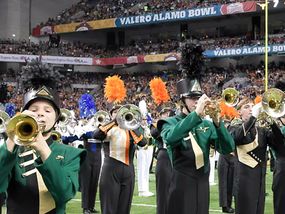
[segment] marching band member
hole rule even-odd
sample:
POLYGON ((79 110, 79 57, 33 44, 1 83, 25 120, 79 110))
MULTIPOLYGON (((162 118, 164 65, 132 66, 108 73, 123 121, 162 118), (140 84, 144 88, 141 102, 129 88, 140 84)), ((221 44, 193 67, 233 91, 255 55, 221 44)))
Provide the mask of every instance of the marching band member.
POLYGON ((199 81, 196 78, 200 77, 200 72, 202 68, 202 50, 200 46, 192 43, 186 43, 182 48, 181 64, 182 72, 193 72, 191 76, 185 79, 180 80, 177 84, 177 89, 181 102, 182 111, 179 115, 158 121, 158 128, 161 133, 162 138, 170 152, 173 166, 173 174, 169 189, 167 205, 167 210, 168 214, 176 213, 183 214, 204 214, 209 213, 209 152, 211 144, 221 153, 226 154, 232 152, 234 148, 234 143, 232 137, 228 132, 220 118, 218 111, 212 111, 211 116, 213 122, 203 119, 206 105, 209 105, 210 100, 206 95, 202 93, 199 81))
MULTIPOLYGON (((156 200, 157 206, 156 213, 159 214, 166 214, 167 212, 167 199, 172 173, 172 167, 171 163, 166 147, 166 145, 163 141, 160 135, 160 133, 156 127, 156 125, 152 124, 151 127, 151 134, 154 139, 154 143, 157 147, 158 148, 157 157, 157 161, 155 173, 156 183, 156 200)), ((173 110, 168 107, 164 107, 160 112, 160 119, 169 118, 167 117, 173 116, 173 110)))
POLYGON ((93 138, 93 134, 98 125, 95 120, 96 108, 95 102, 93 97, 90 93, 86 93, 81 96, 79 100, 80 117, 82 118, 81 129, 79 126, 74 130, 79 136, 79 140, 82 140, 84 144, 84 147, 87 152, 86 158, 84 163, 81 168, 80 173, 80 177, 81 201, 81 205, 83 210, 83 214, 99 213, 95 208, 95 201, 96 197, 99 178, 101 167, 101 141, 97 140, 93 138))
POLYGON ((22 68, 23 72, 21 76, 24 83, 28 90, 24 96, 23 114, 33 117, 41 128, 29 145, 29 147, 17 145, 17 139, 13 137, 13 132, 8 133, 8 138, 4 144, 0 147, 0 192, 7 192, 7 213, 21 213, 26 214, 50 213, 65 214, 66 203, 74 197, 78 189, 78 177, 80 164, 85 154, 84 150, 76 149, 54 141, 51 137, 51 133, 60 117, 59 97, 53 86, 55 80, 59 80, 59 73, 54 72, 48 67, 39 63, 39 61, 35 61, 22 68), (56 79, 50 79, 51 76, 56 79))
POLYGON ((101 210, 103 214, 119 214, 123 213, 125 214, 130 213, 135 181, 135 174, 133 161, 136 145, 145 146, 146 142, 143 136, 142 127, 135 130, 127 130, 119 127, 116 123, 115 119, 120 106, 116 105, 110 112, 113 120, 105 125, 99 127, 94 133, 94 138, 98 139, 102 141, 105 139, 109 142, 109 154, 105 157, 99 185, 100 193, 101 210))
POLYGON ((235 201, 235 213, 240 214, 248 213, 255 214, 260 214, 264 213, 265 197, 265 180, 267 160, 266 153, 268 145, 275 147, 277 142, 283 142, 280 138, 282 135, 276 124, 274 123, 268 127, 261 127, 256 123, 262 108, 261 103, 254 105, 253 101, 247 98, 244 98, 238 103, 237 108, 240 114, 240 120, 234 120, 229 128, 230 131, 235 141, 238 160, 238 172, 237 177, 238 177, 235 201))
MULTIPOLYGON (((272 184, 273 196, 274 214, 281 214, 285 213, 285 203, 284 205, 285 197, 285 187, 284 183, 285 175, 285 146, 285 118, 284 116, 280 118, 280 128, 283 135, 283 141, 280 141, 280 144, 278 144, 278 147, 274 150, 275 164, 273 175, 273 182, 272 184)), ((284 80, 280 80, 275 84, 275 88, 277 88, 285 92, 285 82, 284 80)))
POLYGON ((142 147, 138 146, 137 149, 137 166, 138 186, 139 196, 144 197, 149 197, 154 195, 154 193, 150 192, 149 189, 149 170, 152 158, 153 149, 152 146, 149 146, 151 142, 150 143, 151 139, 150 130, 146 121, 146 117, 145 119, 144 117, 141 125, 144 131, 144 136, 147 142, 146 146, 142 147))

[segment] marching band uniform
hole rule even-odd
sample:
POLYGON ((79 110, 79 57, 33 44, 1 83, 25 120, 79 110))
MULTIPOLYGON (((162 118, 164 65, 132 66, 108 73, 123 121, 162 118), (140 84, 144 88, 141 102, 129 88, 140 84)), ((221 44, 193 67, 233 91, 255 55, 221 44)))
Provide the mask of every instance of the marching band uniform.
POLYGON ((220 154, 218 162, 218 171, 219 191, 219 203, 220 207, 222 207, 223 212, 230 213, 234 213, 234 209, 230 206, 232 206, 232 202, 234 186, 234 176, 236 161, 236 157, 231 154, 225 154, 227 155, 220 154))
MULTIPOLYGON (((166 148, 166 144, 163 141, 158 130, 155 125, 151 125, 151 134, 154 139, 154 144, 158 147, 157 161, 155 173, 156 181, 156 200, 157 206, 156 213, 159 214, 166 214, 167 212, 167 199, 172 173, 172 167, 170 159, 166 148)), ((172 111, 170 108, 165 108, 161 110, 160 115, 162 115, 167 114, 167 118, 172 111)))
MULTIPOLYGON (((87 152, 86 159, 80 170, 81 191, 83 214, 95 213, 99 213, 95 208, 95 202, 101 168, 102 159, 101 152, 102 142, 92 137, 95 127, 89 125, 89 127, 86 127, 86 132, 82 136, 84 143, 84 147, 87 152)), ((92 120, 93 118, 89 119, 92 120)))
POLYGON ((169 191, 167 214, 177 213, 182 214, 205 214, 209 212, 209 156, 210 144, 214 143, 216 149, 221 153, 226 154, 232 152, 234 148, 234 143, 232 138, 225 127, 223 122, 219 122, 219 128, 211 121, 202 119, 199 115, 204 108, 205 104, 209 99, 206 95, 202 96, 201 88, 197 80, 181 79, 177 85, 177 91, 181 98, 184 105, 184 109, 179 115, 158 121, 158 128, 161 132, 161 136, 171 154, 171 158, 173 166, 173 173, 169 191), (200 96, 198 103, 196 99, 200 96), (184 113, 187 109, 188 115, 184 113), (188 108, 192 105, 191 109, 188 108))
MULTIPOLYGON (((7 214, 24 214, 53 213, 61 214, 65 213, 65 207, 67 202, 74 197, 78 189, 78 177, 81 160, 84 158, 84 150, 80 150, 60 143, 49 137, 46 141, 46 145, 41 140, 40 145, 31 144, 31 148, 49 147, 48 155, 42 151, 38 151, 32 150, 24 146, 13 145, 12 139, 8 139, 0 148, 0 192, 7 192, 7 214), (11 152, 9 148, 14 148, 11 152)), ((51 88, 43 86, 34 86, 38 88, 31 89, 24 95, 24 105, 23 110, 32 110, 39 118, 56 118, 52 128, 42 131, 44 136, 51 132, 59 118, 60 114, 58 95, 51 88), (55 109, 48 113, 43 110, 46 106, 55 109), (51 114, 54 116, 47 117, 47 114, 51 114)), ((40 65, 36 65, 32 71, 36 73, 39 70, 46 71, 46 68, 40 65)), ((45 139, 39 133, 36 139, 45 139)), ((44 124, 52 125, 53 121, 49 121, 44 124)), ((24 67, 27 69, 31 68, 34 64, 24 67)), ((45 78, 43 84, 48 83, 45 78)))
MULTIPOLYGON (((275 166, 273 174, 273 181, 272 186, 273 194, 274 214, 281 214, 285 213, 285 203, 284 205, 285 198, 285 186, 284 182, 285 176, 284 170, 285 168, 285 141, 284 137, 283 140, 283 146, 282 143, 274 150, 275 162, 275 166)), ((284 136, 285 136, 285 127, 284 125, 281 129, 283 136, 284 136)))
MULTIPOLYGON (((78 188, 78 173, 80 165, 80 158, 83 151, 61 144, 49 138, 47 142, 51 150, 51 154, 48 159, 44 162, 31 150, 27 151, 23 147, 15 146, 13 153, 9 152, 5 143, 0 149, 0 166, 1 170, 0 175, 0 192, 3 192, 7 190, 8 195, 7 202, 7 213, 21 213, 25 214, 42 213, 64 213, 66 203, 75 195, 78 188)), ((33 97, 29 100, 26 100, 26 108, 28 103, 29 102, 43 97, 40 92, 49 93, 48 89, 42 87, 40 90, 35 92, 33 97)))
POLYGON ((235 140, 238 160, 238 176, 237 191, 235 201, 236 214, 242 214, 246 213, 255 214, 264 214, 265 196, 265 183, 266 167, 267 157, 266 159, 267 144, 274 148, 273 139, 274 139, 275 143, 283 141, 277 136, 280 136, 280 131, 276 124, 271 125, 270 128, 257 127, 255 124, 261 108, 261 104, 258 104, 253 107, 253 103, 247 99, 243 99, 238 106, 242 112, 244 108, 249 112, 252 107, 252 117, 250 112, 247 114, 250 119, 244 119, 243 113, 241 113, 242 121, 235 120, 229 129, 234 139, 235 140))
MULTIPOLYGON (((283 135, 283 139, 280 144, 279 143, 274 151, 273 151, 275 159, 275 165, 273 175, 273 181, 272 186, 273 194, 274 214, 284 214, 285 212, 285 185, 284 183, 285 177, 285 129, 284 116, 280 118, 281 131, 283 135)), ((283 91, 284 93, 285 89, 285 84, 284 80, 279 80, 275 85, 275 87, 283 91)))
POLYGON ((152 156, 153 150, 151 145, 150 147, 150 139, 151 141, 150 131, 149 127, 146 125, 141 127, 144 129, 145 138, 148 142, 148 144, 144 147, 137 146, 137 170, 138 186, 139 196, 145 197, 149 197, 154 195, 153 193, 149 191, 149 176, 150 172, 149 171, 152 158, 152 156))
MULTIPOLYGON (((109 154, 105 156, 99 186, 100 193, 101 211, 104 214, 126 214, 130 213, 132 199, 135 181, 135 174, 133 161, 136 145, 145 146, 146 142, 143 137, 143 133, 141 128, 136 130, 126 130, 119 127, 114 120, 107 124, 99 127, 94 133, 94 138, 102 141, 106 139, 109 143, 109 154)), ((119 106, 115 106, 111 112, 113 119, 115 113, 119 108, 119 106)))

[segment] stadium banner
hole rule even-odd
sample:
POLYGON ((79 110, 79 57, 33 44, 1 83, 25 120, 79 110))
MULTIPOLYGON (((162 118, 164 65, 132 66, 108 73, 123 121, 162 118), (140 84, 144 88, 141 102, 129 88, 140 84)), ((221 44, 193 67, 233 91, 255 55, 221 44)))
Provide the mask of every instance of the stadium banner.
POLYGON ((110 28, 114 28, 115 26, 115 19, 103 19, 105 20, 100 20, 85 22, 75 23, 59 25, 54 26, 54 32, 57 33, 63 33, 79 31, 84 31, 93 30, 110 28))
POLYGON ((238 13, 255 12, 257 7, 256 1, 248 1, 246 2, 240 2, 229 4, 221 4, 214 5, 210 7, 199 8, 195 8, 183 10, 170 11, 154 14, 148 14, 136 16, 132 16, 115 18, 102 20, 97 20, 85 22, 79 22, 75 23, 63 24, 52 26, 46 26, 42 27, 38 26, 33 29, 33 36, 41 36, 50 34, 55 33, 65 33, 79 31, 84 31, 101 29, 112 28, 116 28, 132 26, 136 25, 155 24, 163 22, 167 22, 193 19, 200 18, 217 16, 234 14, 238 13))
POLYGON ((250 2, 245 2, 228 4, 218 5, 214 5, 210 7, 198 8, 189 9, 185 10, 170 11, 154 14, 148 14, 136 16, 133 16, 117 18, 115 22, 116 27, 126 27, 136 25, 153 24, 157 23, 174 21, 187 20, 199 18, 218 16, 225 15, 234 14, 239 13, 252 12, 256 11, 256 2, 252 1, 248 1, 250 2))
MULTIPOLYGON (((234 56, 240 56, 253 55, 257 55, 264 54, 265 50, 265 47, 263 46, 243 46, 245 47, 235 48, 223 49, 211 50, 207 50, 202 53, 206 56, 204 57, 211 58, 225 57, 234 56)), ((268 48, 268 53, 271 54, 275 53, 276 54, 280 54, 285 53, 285 44, 278 44, 274 45, 269 45, 268 48)))
MULTIPOLYGON (((63 64, 82 65, 91 65, 94 63, 93 62, 92 58, 75 57, 71 57, 53 56, 42 56, 41 55, 41 59, 43 63, 59 64, 63 64)), ((30 61, 33 59, 39 58, 40 56, 38 55, 28 55, 10 54, 0 54, 0 61, 3 62, 23 62, 30 61)))
POLYGON ((140 55, 136 56, 121 57, 105 58, 93 58, 93 65, 103 66, 112 65, 118 65, 129 64, 133 64, 144 63, 144 56, 140 55))

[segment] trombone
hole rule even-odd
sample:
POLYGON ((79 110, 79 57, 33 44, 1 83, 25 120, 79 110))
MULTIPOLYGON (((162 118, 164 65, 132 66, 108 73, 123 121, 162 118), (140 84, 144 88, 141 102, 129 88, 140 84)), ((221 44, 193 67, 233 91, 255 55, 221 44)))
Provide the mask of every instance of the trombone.
POLYGON ((59 126, 63 126, 63 127, 67 125, 70 121, 72 117, 72 115, 70 111, 70 110, 63 108, 61 108, 60 111, 60 113, 59 126))

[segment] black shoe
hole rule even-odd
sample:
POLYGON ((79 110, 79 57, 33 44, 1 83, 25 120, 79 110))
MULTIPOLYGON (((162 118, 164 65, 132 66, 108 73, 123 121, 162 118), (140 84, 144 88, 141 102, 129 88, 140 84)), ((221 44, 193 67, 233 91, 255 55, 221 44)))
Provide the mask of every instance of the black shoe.
POLYGON ((94 209, 89 209, 90 213, 92 214, 99 213, 99 211, 97 211, 97 210, 93 208, 94 209))
POLYGON ((91 214, 91 211, 88 209, 83 209, 83 214, 91 214))
POLYGON ((233 208, 229 207, 223 207, 222 209, 223 213, 234 213, 235 211, 233 208))

